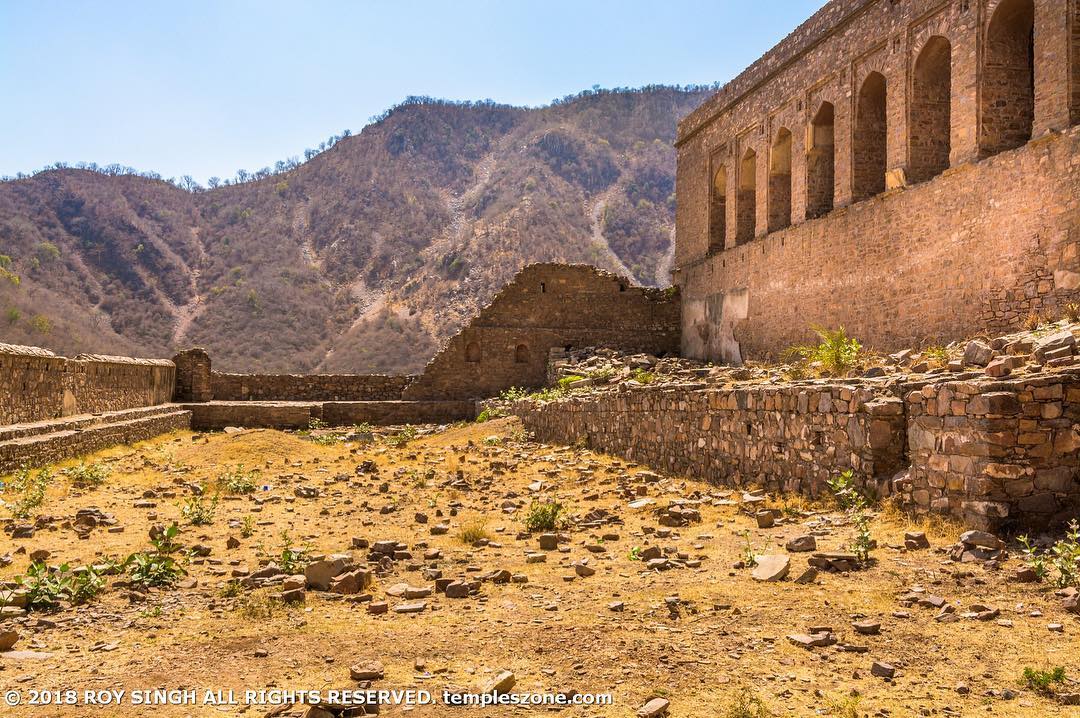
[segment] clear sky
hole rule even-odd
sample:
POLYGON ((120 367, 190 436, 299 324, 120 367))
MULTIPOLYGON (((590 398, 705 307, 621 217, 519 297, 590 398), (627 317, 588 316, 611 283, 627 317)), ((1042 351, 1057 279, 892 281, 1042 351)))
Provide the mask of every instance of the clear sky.
POLYGON ((171 176, 191 175, 202 183, 210 176, 232 177, 239 168, 254 170, 296 154, 347 128, 356 132, 372 117, 410 94, 459 100, 491 99, 505 103, 534 106, 592 87, 633 87, 649 84, 707 84, 730 79, 820 7, 824 0, 419 0, 331 2, 327 0, 0 0, 0 176, 26 172, 57 162, 118 163, 171 176))

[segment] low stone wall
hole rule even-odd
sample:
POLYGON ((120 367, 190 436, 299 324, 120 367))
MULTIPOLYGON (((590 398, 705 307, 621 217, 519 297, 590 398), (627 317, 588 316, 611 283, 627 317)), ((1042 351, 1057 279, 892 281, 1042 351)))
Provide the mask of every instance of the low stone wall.
POLYGON ((232 426, 252 428, 300 429, 308 427, 314 418, 332 426, 345 426, 364 423, 381 425, 439 423, 469 420, 475 417, 475 403, 470 401, 375 401, 353 402, 270 402, 245 401, 215 402, 183 405, 192 412, 192 427, 198 430, 212 430, 232 426))
POLYGON ((211 372, 211 394, 215 401, 388 401, 400 399, 404 389, 415 377, 404 375, 344 375, 240 374, 211 372))
POLYGON ((590 447, 668 471, 735 486, 753 483, 774 490, 818 496, 824 491, 826 480, 849 468, 861 484, 879 492, 887 492, 892 476, 905 465, 905 418, 900 398, 858 386, 756 386, 729 390, 690 385, 676 388, 642 389, 541 403, 521 401, 513 409, 540 441, 571 444, 584 439, 590 447))
POLYGON ((131 444, 174 431, 190 429, 191 412, 166 407, 159 411, 125 417, 121 411, 117 416, 107 416, 92 422, 84 422, 69 426, 62 423, 48 429, 48 433, 33 435, 14 440, 0 441, 0 475, 12 472, 23 466, 30 467, 40 467, 121 444, 131 444))
POLYGON ((69 359, 40 348, 0 344, 0 425, 40 421, 83 413, 94 413, 157 405, 170 401, 174 392, 175 366, 171 361, 92 355, 82 355, 69 359))
POLYGON ((1005 526, 1042 526, 1078 515, 1080 499, 1080 374, 1071 372, 1010 381, 944 382, 910 390, 905 398, 909 419, 908 443, 912 466, 906 479, 897 483, 906 503, 918 511, 947 513, 960 517, 968 525, 985 528, 1005 526))

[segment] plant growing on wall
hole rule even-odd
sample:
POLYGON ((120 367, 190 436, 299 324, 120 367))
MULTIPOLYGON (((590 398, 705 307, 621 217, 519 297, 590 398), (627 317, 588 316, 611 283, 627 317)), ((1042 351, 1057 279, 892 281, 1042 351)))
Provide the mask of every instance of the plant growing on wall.
POLYGON ((835 376, 842 376, 848 373, 855 365, 860 356, 862 345, 857 339, 848 337, 843 326, 835 330, 817 326, 810 326, 820 340, 817 345, 802 345, 790 347, 783 353, 785 360, 795 359, 820 368, 823 373, 835 376))

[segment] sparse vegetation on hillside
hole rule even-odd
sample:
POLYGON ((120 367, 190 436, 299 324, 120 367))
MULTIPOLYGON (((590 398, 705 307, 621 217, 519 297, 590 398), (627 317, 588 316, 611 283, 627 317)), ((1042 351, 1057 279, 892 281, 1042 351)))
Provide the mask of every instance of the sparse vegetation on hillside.
POLYGON ((189 177, 173 181, 119 166, 56 167, 0 185, 0 305, 6 314, 4 341, 43 346, 69 355, 83 351, 165 357, 181 346, 205 345, 218 369, 240 371, 414 372, 523 265, 537 261, 591 262, 612 270, 612 250, 641 283, 653 283, 669 244, 673 215, 674 152, 671 147, 677 119, 703 100, 708 88, 650 87, 639 90, 589 91, 531 111, 490 103, 454 103, 411 97, 354 136, 343 133, 297 157, 200 188, 189 177), (592 208, 596 208, 602 240, 595 241, 592 208))

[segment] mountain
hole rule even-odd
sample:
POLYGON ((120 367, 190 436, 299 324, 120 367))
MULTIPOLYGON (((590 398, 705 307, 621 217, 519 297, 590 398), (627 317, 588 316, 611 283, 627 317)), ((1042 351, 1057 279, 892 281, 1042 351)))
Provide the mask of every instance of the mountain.
POLYGON ((366 127, 288 170, 203 191, 190 191, 153 177, 63 168, 0 183, 0 341, 42 346, 67 354, 85 352, 168 357, 176 348, 197 345, 207 348, 219 369, 239 371, 346 372, 409 372, 419 370, 445 340, 525 264, 540 261, 583 262, 627 274, 646 286, 669 284, 674 208, 674 134, 677 120, 704 100, 707 91, 652 86, 640 90, 592 91, 537 109, 420 100, 403 103, 366 127))

